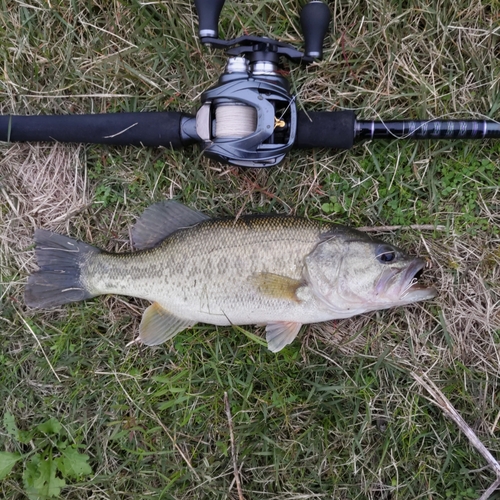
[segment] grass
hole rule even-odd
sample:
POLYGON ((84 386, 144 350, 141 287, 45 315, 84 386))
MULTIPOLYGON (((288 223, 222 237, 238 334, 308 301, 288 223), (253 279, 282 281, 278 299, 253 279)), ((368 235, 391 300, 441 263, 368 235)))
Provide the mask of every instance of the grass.
MULTIPOLYGON (((69 476, 60 497, 70 499, 148 499, 239 498, 234 484, 233 457, 238 464, 245 499, 341 498, 346 499, 477 499, 496 477, 455 426, 427 397, 408 372, 424 372, 437 384, 494 455, 498 455, 500 325, 499 178, 500 145, 496 142, 398 142, 361 143, 348 152, 292 151, 281 165, 271 170, 240 170, 208 160, 195 148, 176 151, 82 145, 3 144, 0 149, 0 401, 0 450, 24 455, 0 484, 0 495, 7 499, 27 498, 24 475, 34 453, 62 457, 66 442, 88 458, 92 473, 69 476), (35 226, 62 232, 116 252, 129 249, 129 227, 146 206, 167 196, 212 215, 263 212, 292 213, 359 226, 402 226, 382 237, 432 261, 430 276, 441 292, 435 301, 306 328, 293 344, 275 356, 251 336, 263 330, 198 325, 156 349, 125 347, 135 336, 145 303, 111 296, 43 312, 28 311, 23 302, 23 285, 34 266, 31 237, 35 226), (38 429, 51 419, 59 421, 64 443, 38 429), (237 457, 231 451, 230 426, 223 402, 228 392, 237 457), (442 225, 444 230, 407 229, 412 224, 442 225), (16 439, 11 422, 30 439, 16 439)), ((215 83, 226 63, 223 54, 200 47, 192 2, 58 1, 6 2, 0 0, 1 112, 18 114, 106 112, 171 109, 193 112, 201 92, 215 83)), ((500 6, 495 1, 384 1, 331 3, 333 18, 323 61, 306 68, 290 66, 289 79, 303 109, 356 109, 359 119, 498 116, 500 77, 498 62, 500 6)), ((272 36, 294 44, 300 42, 299 3, 279 1, 271 2, 227 1, 222 13, 219 33, 226 38, 246 33, 272 36)))

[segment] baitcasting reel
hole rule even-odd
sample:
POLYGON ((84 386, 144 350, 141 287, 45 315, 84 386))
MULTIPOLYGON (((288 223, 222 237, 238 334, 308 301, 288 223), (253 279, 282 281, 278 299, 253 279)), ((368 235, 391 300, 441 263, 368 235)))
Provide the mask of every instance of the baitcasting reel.
POLYGON ((217 23, 224 1, 195 0, 199 18, 199 35, 203 44, 225 50, 229 58, 224 74, 219 79, 218 84, 202 94, 201 99, 202 105, 196 116, 196 131, 203 144, 204 153, 212 158, 240 166, 251 167, 271 166, 280 162, 295 143, 297 124, 297 113, 294 99, 290 93, 288 81, 279 72, 279 61, 281 56, 298 63, 309 63, 322 57, 322 45, 330 20, 330 10, 322 1, 313 1, 306 5, 301 11, 301 23, 305 41, 305 53, 300 52, 292 46, 272 39, 253 36, 244 36, 231 40, 220 40, 218 36, 217 23))

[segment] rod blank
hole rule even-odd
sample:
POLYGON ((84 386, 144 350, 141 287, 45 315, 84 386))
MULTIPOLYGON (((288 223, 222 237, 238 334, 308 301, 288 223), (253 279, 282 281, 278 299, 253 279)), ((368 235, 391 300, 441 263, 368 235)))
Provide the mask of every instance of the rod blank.
POLYGON ((500 124, 489 120, 436 120, 409 120, 380 122, 376 121, 362 121, 356 122, 356 138, 360 140, 367 139, 400 139, 404 138, 413 139, 477 139, 500 138, 500 124))

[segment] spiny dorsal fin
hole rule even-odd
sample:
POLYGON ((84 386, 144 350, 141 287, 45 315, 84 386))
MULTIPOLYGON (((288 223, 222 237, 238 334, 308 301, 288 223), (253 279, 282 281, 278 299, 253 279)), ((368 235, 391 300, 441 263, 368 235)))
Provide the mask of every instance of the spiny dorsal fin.
POLYGON ((156 302, 153 302, 145 311, 143 315, 139 330, 139 335, 136 341, 144 344, 150 346, 158 345, 173 337, 181 331, 194 325, 196 322, 177 317, 169 312, 156 302))
POLYGON ((271 322, 266 325, 266 339, 268 343, 268 349, 272 352, 278 352, 295 339, 299 332, 302 325, 300 323, 290 322, 271 322))
POLYGON ((132 242, 135 249, 140 250, 152 248, 160 243, 168 236, 177 230, 183 228, 190 227, 210 218, 204 214, 189 208, 179 203, 172 200, 166 200, 150 206, 144 212, 133 227, 131 232, 132 236, 132 242))
POLYGON ((284 276, 272 273, 257 273, 251 278, 258 291, 264 295, 275 298, 282 299, 287 299, 299 302, 299 300, 296 295, 297 290, 303 283, 298 280, 284 276))

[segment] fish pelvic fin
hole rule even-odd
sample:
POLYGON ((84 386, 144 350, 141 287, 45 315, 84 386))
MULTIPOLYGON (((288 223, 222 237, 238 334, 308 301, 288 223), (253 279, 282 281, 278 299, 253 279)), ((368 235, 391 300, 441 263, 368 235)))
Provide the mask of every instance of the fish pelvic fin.
POLYGON ((144 312, 139 329, 139 335, 135 342, 146 344, 148 346, 153 346, 161 344, 169 339, 173 338, 179 332, 194 325, 195 322, 178 317, 172 314, 155 301, 144 312))
POLYGON ((45 230, 37 229, 34 234, 35 248, 35 255, 39 269, 29 277, 25 290, 25 303, 31 308, 48 308, 58 306, 66 303, 84 300, 97 295, 87 290, 81 279, 81 269, 90 256, 101 252, 98 248, 62 235, 45 230))
POLYGON ((299 287, 303 285, 302 281, 272 273, 258 273, 253 275, 251 279, 258 291, 264 295, 274 298, 282 299, 286 299, 298 302, 301 302, 297 297, 296 293, 299 287))
POLYGON ((295 339, 299 332, 302 324, 293 322, 271 322, 266 325, 266 339, 268 343, 268 349, 272 352, 277 352, 281 350, 295 339))
POLYGON ((164 240, 167 236, 180 229, 190 227, 210 218, 206 215, 187 207, 182 204, 172 200, 166 200, 149 206, 134 225, 131 231, 133 245, 136 250, 140 250, 152 248, 156 246, 164 240))

